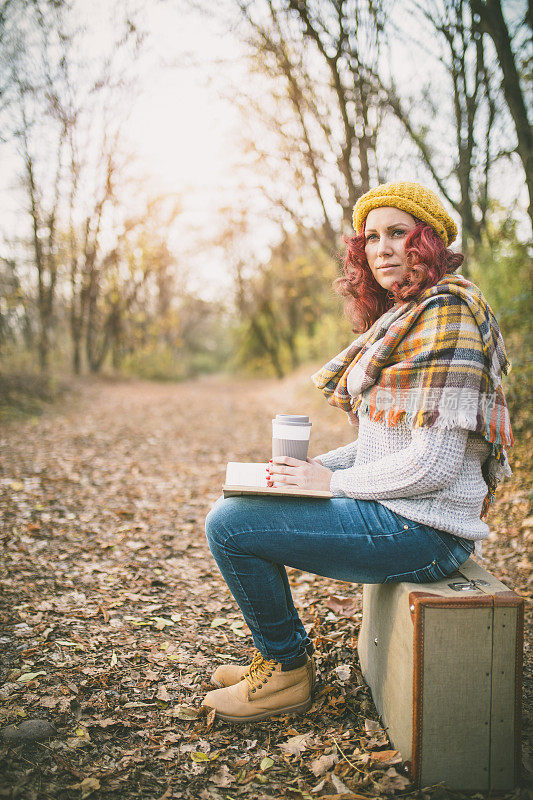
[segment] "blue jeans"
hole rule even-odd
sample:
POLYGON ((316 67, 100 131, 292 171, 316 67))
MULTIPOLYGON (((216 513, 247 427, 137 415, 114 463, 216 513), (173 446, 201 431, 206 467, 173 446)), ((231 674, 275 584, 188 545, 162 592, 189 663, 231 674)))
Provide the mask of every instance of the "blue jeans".
POLYGON ((277 497, 243 496, 217 500, 206 519, 206 534, 212 554, 252 633, 254 644, 264 657, 286 664, 301 655, 309 640, 294 605, 284 565, 323 576, 348 582, 377 583, 404 581, 423 583, 436 581, 450 574, 466 561, 473 549, 473 543, 400 516, 378 502, 336 497, 330 500, 277 497))

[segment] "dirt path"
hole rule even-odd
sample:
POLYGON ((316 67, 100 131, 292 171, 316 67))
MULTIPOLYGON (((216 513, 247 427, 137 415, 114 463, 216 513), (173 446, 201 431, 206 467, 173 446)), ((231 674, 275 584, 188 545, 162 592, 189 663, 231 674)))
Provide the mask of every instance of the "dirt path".
MULTIPOLYGON (((1 578, 4 621, 0 635, 0 727, 38 717, 55 726, 51 739, 0 746, 0 798, 202 798, 340 796, 349 789, 368 798, 410 788, 393 755, 371 761, 364 752, 389 750, 366 688, 361 683, 354 646, 361 616, 358 587, 291 571, 291 582, 306 625, 311 626, 319 644, 318 662, 321 692, 308 717, 234 727, 194 717, 214 664, 247 657, 252 642, 204 541, 203 520, 218 494, 227 460, 263 460, 268 457, 270 416, 276 411, 301 410, 313 417, 313 454, 347 442, 352 435, 343 415, 327 406, 300 376, 282 383, 208 378, 176 386, 135 382, 84 382, 69 402, 38 419, 9 425, 0 434, 0 492, 5 560, 1 578)), ((492 514, 501 536, 489 542, 487 567, 527 595, 529 568, 525 555, 530 529, 522 524, 527 514, 526 470, 519 466, 492 514)), ((443 797, 439 789, 426 792, 428 797, 443 797)))

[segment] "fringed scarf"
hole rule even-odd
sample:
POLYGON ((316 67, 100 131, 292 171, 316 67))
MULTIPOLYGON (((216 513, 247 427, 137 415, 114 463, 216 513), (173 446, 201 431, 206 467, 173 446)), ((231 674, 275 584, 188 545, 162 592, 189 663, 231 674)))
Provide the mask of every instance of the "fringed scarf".
POLYGON ((393 426, 402 420, 414 428, 436 426, 447 428, 459 427, 481 434, 491 445, 491 453, 481 468, 489 490, 480 516, 485 516, 499 480, 510 472, 504 447, 514 445, 507 406, 501 384, 501 376, 510 369, 499 327, 493 313, 478 287, 458 275, 447 275, 413 301, 397 304, 378 319, 372 327, 312 376, 314 384, 322 390, 330 404, 346 411, 353 423, 357 413, 366 413, 373 419, 393 426))

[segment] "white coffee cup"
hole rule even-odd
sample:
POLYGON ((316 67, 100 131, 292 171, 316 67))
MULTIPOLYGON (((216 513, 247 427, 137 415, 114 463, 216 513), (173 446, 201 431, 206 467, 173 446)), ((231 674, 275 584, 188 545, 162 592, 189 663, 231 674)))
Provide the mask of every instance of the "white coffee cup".
POLYGON ((275 419, 272 420, 272 457, 281 456, 287 456, 305 461, 307 457, 312 422, 311 424, 307 415, 291 414, 277 414, 275 419))

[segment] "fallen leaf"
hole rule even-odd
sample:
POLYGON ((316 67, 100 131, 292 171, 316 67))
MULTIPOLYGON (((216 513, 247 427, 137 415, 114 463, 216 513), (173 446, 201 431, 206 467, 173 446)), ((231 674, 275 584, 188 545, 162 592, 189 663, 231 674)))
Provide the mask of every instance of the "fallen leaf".
POLYGON ((134 552, 136 552, 147 547, 148 546, 146 543, 142 542, 131 541, 127 541, 123 544, 128 548, 134 552))
POLYGON ((69 640, 55 640, 54 644, 55 643, 61 646, 72 647, 85 651, 85 646, 77 642, 76 642, 69 640))
POLYGON ((150 704, 140 701, 131 701, 124 704, 123 708, 127 709, 136 708, 141 708, 149 706, 150 704))
POLYGON ((411 781, 397 772, 392 766, 379 781, 379 789, 387 794, 393 794, 398 790, 402 790, 411 784, 411 781))
POLYGON ((53 709, 59 702, 60 698, 51 696, 44 696, 39 699, 38 705, 44 708, 53 709))
POLYGON ((112 718, 107 718, 100 720, 96 720, 90 723, 90 727, 94 727, 107 728, 119 724, 127 725, 127 722, 122 722, 121 720, 112 718))
POLYGON ((155 681, 159 679, 160 675, 151 669, 149 667, 145 672, 145 676, 148 681, 155 681))
POLYGON ((367 718, 365 721, 365 730, 368 735, 383 734, 383 729, 379 722, 367 718))
POLYGON ((185 721, 189 721, 197 719, 199 713, 197 709, 193 707, 179 704, 179 705, 174 707, 168 712, 169 716, 185 721))
POLYGON ((66 740, 67 746, 71 749, 75 749, 87 746, 90 742, 88 738, 77 738, 71 737, 66 740))
POLYGON ((275 763, 273 759, 269 757, 265 757, 261 760, 260 765, 260 769, 264 772, 271 768, 274 764, 275 763))
POLYGON ((156 698, 162 701, 167 702, 171 699, 169 695, 165 685, 163 683, 158 689, 156 694, 156 698))
POLYGON ((163 630, 165 627, 174 625, 174 621, 161 617, 152 617, 151 619, 155 626, 157 630, 163 630))
POLYGON ((334 670, 342 683, 349 680, 351 674, 351 670, 350 665, 346 664, 342 664, 338 666, 334 670))
POLYGON ((132 625, 137 626, 150 626, 152 623, 148 620, 144 620, 140 618, 131 615, 127 615, 123 617, 125 621, 129 621, 132 625))
POLYGON ((211 627, 214 628, 227 624, 229 620, 230 619, 217 617, 213 619, 211 623, 211 627))
POLYGON ((40 676, 45 676, 47 673, 44 671, 40 671, 36 672, 33 672, 21 674, 17 679, 18 682, 22 682, 26 683, 34 680, 40 676))
POLYGON ((96 778, 92 777, 88 777, 79 783, 72 786, 71 788, 76 789, 81 789, 81 799, 84 800, 92 794, 92 793, 100 788, 100 781, 96 778))
POLYGON ((316 777, 320 777, 332 767, 337 762, 339 757, 337 753, 333 753, 329 755, 323 755, 310 762, 309 767, 316 777))
POLYGON ((331 773, 329 779, 334 787, 337 793, 342 794, 350 794, 351 790, 334 774, 336 773, 331 773))
POLYGON ((227 765, 222 765, 216 773, 211 776, 208 780, 213 783, 218 787, 221 788, 229 787, 235 780, 231 774, 229 769, 227 765))
POLYGON ((358 609, 358 603, 354 597, 347 597, 337 594, 333 594, 328 597, 325 606, 341 616, 348 617, 352 616, 358 609))
POLYGON ((213 727, 216 715, 216 709, 214 708, 207 712, 206 723, 206 732, 211 730, 212 726, 213 727))
POLYGON ((174 759, 177 755, 177 749, 172 747, 164 750, 157 754, 157 758, 163 760, 169 761, 174 759))
POLYGON ((196 763, 207 762, 211 760, 209 756, 209 755, 200 751, 195 751, 197 752, 191 752, 190 755, 191 759, 196 763))
POLYGON ((401 763, 402 759, 400 754, 398 750, 384 750, 382 751, 374 751, 370 753, 371 760, 377 762, 384 764, 394 764, 401 763))
POLYGON ((324 778, 318 783, 314 786, 312 787, 310 791, 314 793, 317 793, 323 789, 327 781, 327 777, 325 778, 324 778))
POLYGON ((279 748, 285 753, 289 755, 300 755, 309 746, 312 739, 312 734, 308 733, 304 734, 299 734, 290 738, 287 742, 278 745, 279 748))
POLYGON ((118 659, 115 650, 113 649, 111 658, 110 663, 110 667, 115 667, 118 661, 118 659))
POLYGON ((71 708, 71 699, 70 699, 66 697, 60 699, 57 705, 58 712, 65 713, 71 708))

